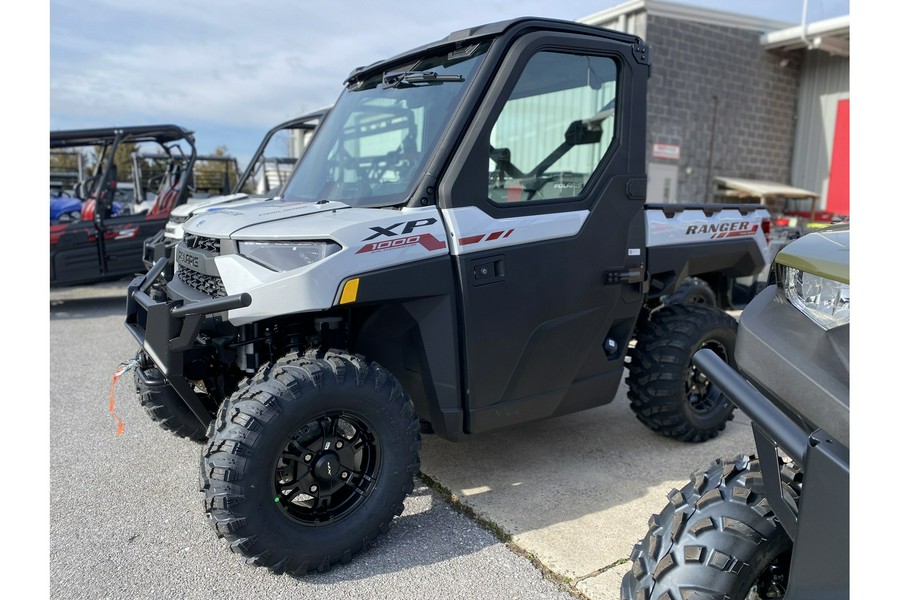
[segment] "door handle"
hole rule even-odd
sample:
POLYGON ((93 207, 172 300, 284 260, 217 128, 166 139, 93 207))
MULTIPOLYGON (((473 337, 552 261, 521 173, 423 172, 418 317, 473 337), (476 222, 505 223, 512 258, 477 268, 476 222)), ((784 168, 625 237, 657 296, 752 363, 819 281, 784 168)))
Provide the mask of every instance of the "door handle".
POLYGON ((613 285, 639 283, 644 280, 645 270, 643 266, 630 269, 609 270, 604 272, 603 281, 604 285, 613 285))

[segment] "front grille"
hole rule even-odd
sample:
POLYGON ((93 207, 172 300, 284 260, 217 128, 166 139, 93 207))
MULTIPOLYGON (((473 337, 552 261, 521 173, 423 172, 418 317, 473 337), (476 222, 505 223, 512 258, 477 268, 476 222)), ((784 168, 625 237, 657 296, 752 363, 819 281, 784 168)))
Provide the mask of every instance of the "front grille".
POLYGON ((216 255, 220 254, 221 248, 221 240, 213 238, 204 237, 190 234, 185 234, 184 238, 184 242, 188 248, 203 250, 216 255))
POLYGON ((181 265, 176 273, 180 281, 194 289, 205 293, 214 298, 226 296, 226 292, 221 277, 203 274, 181 265))

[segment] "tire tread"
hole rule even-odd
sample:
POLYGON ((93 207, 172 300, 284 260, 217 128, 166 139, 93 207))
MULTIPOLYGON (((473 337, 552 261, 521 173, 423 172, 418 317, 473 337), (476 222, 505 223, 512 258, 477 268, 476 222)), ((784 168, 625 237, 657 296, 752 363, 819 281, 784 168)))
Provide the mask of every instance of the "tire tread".
MULTIPOLYGON (((719 459, 702 473, 696 472, 690 482, 679 490, 672 490, 668 496, 669 502, 659 514, 652 516, 647 534, 634 547, 631 554, 632 568, 622 579, 621 598, 625 600, 684 600, 698 598, 743 598, 763 568, 778 556, 791 548, 791 540, 779 524, 764 495, 758 461, 752 456, 740 455, 731 460, 719 459)), ((797 488, 789 483, 790 476, 782 475, 782 483, 795 493, 797 488)), ((794 466, 786 462, 782 471, 788 471, 794 466)))

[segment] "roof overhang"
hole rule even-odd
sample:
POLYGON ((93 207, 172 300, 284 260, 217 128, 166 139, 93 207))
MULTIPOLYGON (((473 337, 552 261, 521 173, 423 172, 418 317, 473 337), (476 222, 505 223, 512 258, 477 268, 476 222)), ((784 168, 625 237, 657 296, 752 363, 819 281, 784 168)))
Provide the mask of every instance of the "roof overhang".
POLYGON ((798 198, 818 198, 819 194, 808 190, 772 181, 725 177, 715 177, 714 181, 719 188, 718 195, 731 198, 758 198, 762 200, 769 199, 798 198))
POLYGON ((849 57, 850 53, 850 15, 846 15, 803 25, 799 25, 763 34, 760 39, 760 43, 764 50, 789 52, 799 50, 822 50, 833 55, 849 57))
POLYGON ((765 32, 783 29, 792 23, 761 18, 724 11, 661 0, 630 0, 609 9, 578 19, 578 22, 599 26, 614 21, 620 17, 643 11, 650 15, 713 25, 765 32))

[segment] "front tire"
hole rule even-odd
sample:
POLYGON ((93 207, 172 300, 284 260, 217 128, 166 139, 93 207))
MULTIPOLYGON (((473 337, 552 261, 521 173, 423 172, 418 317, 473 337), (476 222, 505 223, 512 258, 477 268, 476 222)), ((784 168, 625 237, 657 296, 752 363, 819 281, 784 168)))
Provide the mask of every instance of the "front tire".
MULTIPOLYGON (((152 420, 158 423, 161 428, 181 437, 197 442, 202 442, 206 440, 206 425, 201 423, 171 385, 147 385, 135 371, 134 378, 135 388, 139 396, 140 403, 152 420)), ((150 381, 164 381, 161 373, 156 367, 144 370, 145 377, 150 381)))
MULTIPOLYGON (((758 461, 749 456, 739 456, 734 461, 717 460, 708 470, 695 472, 691 481, 680 490, 671 490, 668 504, 660 514, 650 517, 648 534, 634 548, 631 556, 632 568, 623 578, 620 597, 624 600, 681 600, 687 598, 728 598, 732 599, 781 598, 785 593, 792 544, 788 535, 780 525, 764 494, 763 481, 758 461)), ((783 465, 781 479, 783 487, 793 498, 797 498, 800 476, 791 463, 783 465)))
POLYGON ((268 567, 274 572, 301 575, 314 570, 325 572, 336 562, 347 563, 389 527, 392 518, 402 512, 404 498, 411 492, 419 464, 420 431, 411 400, 391 374, 375 363, 366 363, 361 357, 330 351, 322 357, 314 354, 287 356, 270 365, 223 403, 201 462, 201 483, 205 489, 205 510, 215 531, 251 564, 268 567))
POLYGON ((716 437, 733 417, 734 405, 692 363, 693 355, 702 348, 711 349, 728 364, 733 365, 737 326, 735 319, 722 311, 711 307, 693 304, 677 304, 663 307, 653 313, 637 333, 635 346, 629 352, 628 376, 626 380, 630 406, 640 421, 655 432, 683 441, 697 443, 716 437))

